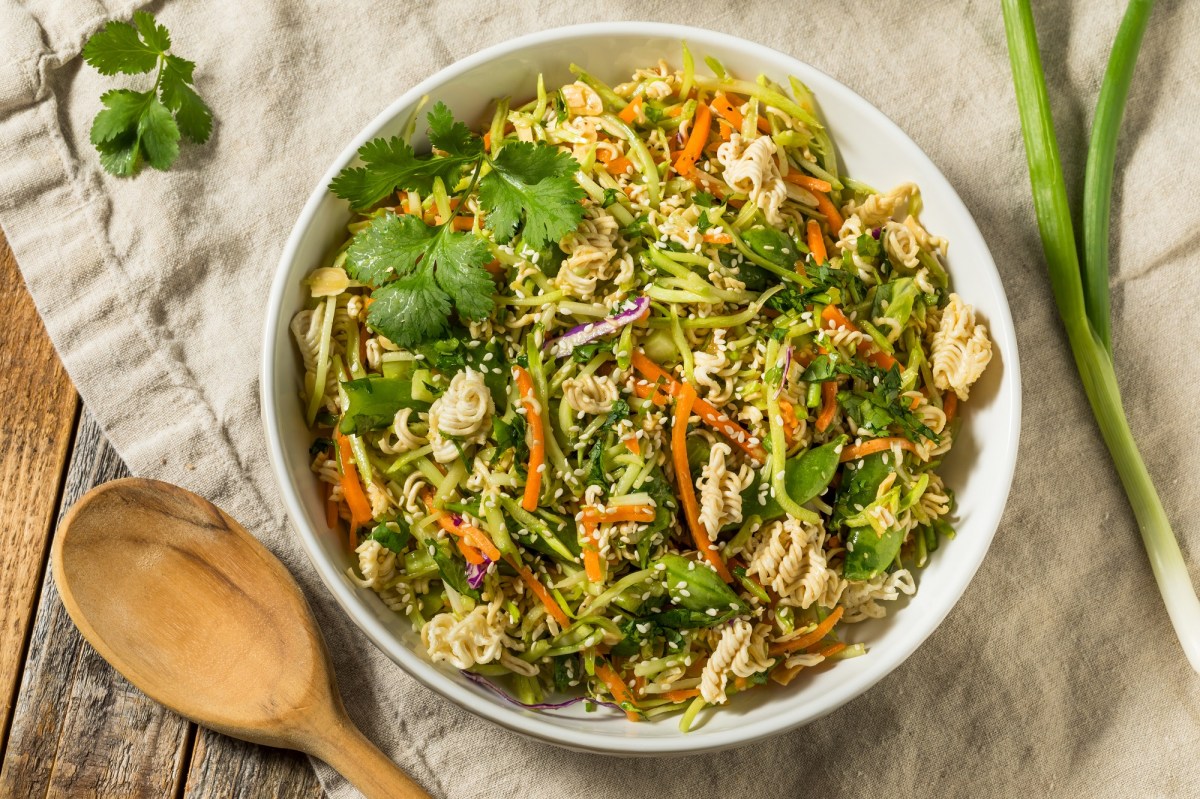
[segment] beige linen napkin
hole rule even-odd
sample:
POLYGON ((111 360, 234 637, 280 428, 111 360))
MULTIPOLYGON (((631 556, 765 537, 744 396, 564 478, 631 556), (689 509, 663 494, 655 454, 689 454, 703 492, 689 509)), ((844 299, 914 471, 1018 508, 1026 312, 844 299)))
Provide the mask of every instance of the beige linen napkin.
MULTIPOLYGON (((155 3, 181 54, 198 62, 197 87, 216 112, 216 134, 207 146, 186 145, 175 168, 124 180, 103 174, 87 135, 101 92, 115 83, 80 62, 81 45, 106 19, 131 12, 131 0, 0 0, 0 220, 56 346, 88 406, 134 472, 180 483, 207 495, 260 535, 303 584, 328 637, 351 714, 388 752, 439 797, 575 797, 1012 796, 1200 796, 1200 686, 1172 635, 1126 503, 1086 405, 1054 310, 1034 221, 999 9, 992 3, 711 2, 454 3, 234 2, 155 3), (566 23, 638 18, 695 23, 750 38, 808 61, 858 90, 910 133, 959 190, 993 251, 1012 304, 1026 379, 1021 457, 1007 512, 987 560, 955 610, 921 649, 876 688, 817 723, 743 750, 689 759, 617 761, 546 747, 480 721, 418 685, 376 650, 335 605, 303 556, 287 524, 269 471, 258 411, 258 372, 265 297, 282 245, 312 185, 348 139, 407 87, 462 56, 519 34, 566 23)), ((1200 121, 1200 7, 1163 2, 1150 23, 1121 141, 1113 236, 1116 357, 1132 425, 1191 562, 1199 561, 1200 449, 1191 415, 1199 389, 1200 292, 1197 132, 1200 121)), ((1122 7, 1116 0, 1041 1, 1037 16, 1069 183, 1080 183, 1091 108, 1122 7)), ((330 796, 356 795, 339 777, 317 765, 330 796)))

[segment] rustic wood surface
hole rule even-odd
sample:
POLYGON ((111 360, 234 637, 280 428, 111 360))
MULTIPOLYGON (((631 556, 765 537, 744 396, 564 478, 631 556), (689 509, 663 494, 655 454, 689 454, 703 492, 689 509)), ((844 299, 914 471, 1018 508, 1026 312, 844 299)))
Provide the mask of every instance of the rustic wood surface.
POLYGON ((296 753, 244 743, 194 726, 148 699, 112 670, 81 637, 66 614, 47 569, 50 539, 64 512, 89 488, 128 473, 87 411, 78 412, 78 398, 54 352, 2 235, 0 237, 0 311, 7 322, 0 330, 0 501, 4 524, 0 526, 0 756, 0 797, 187 797, 193 799, 240 797, 278 797, 282 799, 318 799, 322 794, 306 758, 296 753))

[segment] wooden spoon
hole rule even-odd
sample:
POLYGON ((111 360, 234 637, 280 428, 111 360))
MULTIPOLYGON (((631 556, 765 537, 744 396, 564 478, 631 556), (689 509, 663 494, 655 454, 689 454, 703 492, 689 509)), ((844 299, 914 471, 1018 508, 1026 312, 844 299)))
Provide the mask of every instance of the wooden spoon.
POLYGON ((52 542, 52 571, 66 609, 84 636, 109 663, 147 695, 193 721, 229 735, 262 744, 301 750, 329 763, 370 798, 429 799, 427 794, 365 737, 348 718, 334 681, 325 644, 298 586, 280 561, 218 507, 191 492, 160 481, 132 478, 106 483, 89 492, 72 509, 52 542))

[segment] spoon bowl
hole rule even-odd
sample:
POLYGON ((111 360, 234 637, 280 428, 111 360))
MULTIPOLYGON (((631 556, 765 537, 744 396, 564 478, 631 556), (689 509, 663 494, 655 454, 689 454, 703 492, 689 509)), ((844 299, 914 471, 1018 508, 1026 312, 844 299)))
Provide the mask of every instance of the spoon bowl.
POLYGON ((110 664, 150 697, 190 719, 225 734, 258 743, 304 751, 330 763, 370 797, 428 797, 358 731, 345 713, 320 631, 302 593, 284 566, 237 522, 207 500, 178 487, 158 481, 132 478, 107 483, 86 494, 71 510, 54 539, 51 568, 65 607, 85 638, 110 664))

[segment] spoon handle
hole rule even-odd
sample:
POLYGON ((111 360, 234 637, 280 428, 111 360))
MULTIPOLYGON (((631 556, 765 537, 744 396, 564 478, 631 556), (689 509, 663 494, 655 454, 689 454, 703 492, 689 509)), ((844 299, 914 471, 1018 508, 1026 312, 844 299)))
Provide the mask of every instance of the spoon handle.
POLYGON ((364 736, 348 717, 343 716, 336 724, 332 724, 321 732, 321 739, 309 751, 336 770, 369 799, 432 799, 428 794, 380 750, 364 736))

